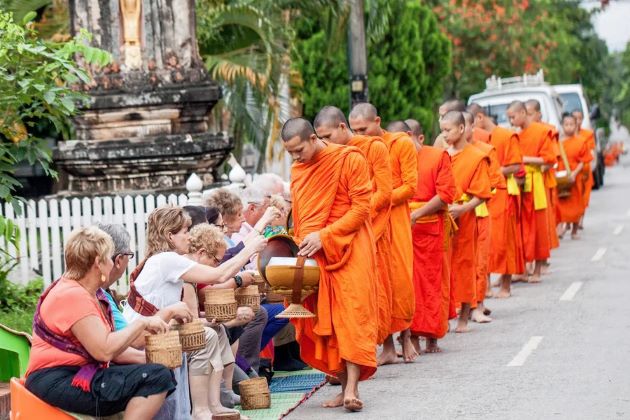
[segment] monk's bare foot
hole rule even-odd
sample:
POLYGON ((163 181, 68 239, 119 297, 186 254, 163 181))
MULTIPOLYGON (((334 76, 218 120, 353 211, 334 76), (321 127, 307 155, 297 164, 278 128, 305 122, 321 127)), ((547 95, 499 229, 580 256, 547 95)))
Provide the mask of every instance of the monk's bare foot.
POLYGON ((489 317, 485 315, 483 311, 477 308, 472 311, 471 315, 471 319, 475 322, 480 323, 488 323, 492 321, 492 318, 489 317))
POLYGON ((488 288, 485 294, 485 297, 488 298, 493 298, 494 296, 494 294, 491 288, 488 288))
POLYGON ((327 381, 330 385, 341 385, 341 383, 339 379, 335 377, 330 375, 326 375, 326 377, 325 377, 327 381))
POLYGON ((421 353, 420 338, 417 336, 413 336, 412 334, 411 338, 411 342, 416 352, 420 355, 421 353))
POLYGON ((426 348, 425 352, 428 353, 437 353, 442 352, 442 350, 438 345, 438 340, 433 338, 427 338, 426 343, 426 348))
POLYGON ((455 333, 466 333, 470 331, 470 330, 466 321, 460 320, 458 320, 457 325, 455 329, 455 333))
POLYGON ((333 408, 340 407, 344 405, 344 400, 343 395, 341 392, 332 399, 327 401, 322 404, 322 407, 327 408, 333 408))
POLYGON ((544 262, 541 268, 541 274, 544 275, 549 273, 550 269, 550 263, 548 262, 544 262))
POLYGON ((511 297, 511 293, 510 290, 506 290, 502 288, 494 294, 495 297, 501 299, 505 299, 511 297))
POLYGON ((378 357, 377 362, 378 366, 381 366, 390 364, 394 364, 398 363, 398 358, 395 350, 393 351, 384 349, 378 357))
POLYGON ((491 287, 499 287, 500 285, 500 279, 501 278, 497 279, 492 282, 491 283, 491 287))
POLYGON ((412 343, 410 333, 408 330, 402 333, 401 335, 403 338, 402 342, 403 352, 403 359, 405 363, 410 363, 414 361, 419 355, 412 343))
POLYGON ((540 275, 537 275, 535 274, 531 276, 527 282, 530 283, 539 283, 541 282, 541 278, 540 275))
POLYGON ((523 282, 527 282, 529 276, 525 274, 521 274, 517 275, 514 275, 512 278, 512 283, 523 282))
POLYGON ((352 398, 344 398, 343 403, 344 408, 349 411, 353 412, 357 412, 362 410, 363 408, 363 402, 358 398, 354 397, 352 398))
POLYGON ((579 240, 580 238, 580 236, 576 233, 574 234, 573 232, 571 235, 571 239, 574 240, 579 240))

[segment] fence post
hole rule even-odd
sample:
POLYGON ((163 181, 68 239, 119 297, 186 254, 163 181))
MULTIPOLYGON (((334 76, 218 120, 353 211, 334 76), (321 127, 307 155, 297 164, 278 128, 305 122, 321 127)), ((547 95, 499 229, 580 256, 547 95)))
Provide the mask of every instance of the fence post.
POLYGON ((192 173, 188 179, 185 185, 188 192, 188 199, 187 204, 193 206, 203 206, 202 193, 203 185, 202 181, 196 173, 192 173))

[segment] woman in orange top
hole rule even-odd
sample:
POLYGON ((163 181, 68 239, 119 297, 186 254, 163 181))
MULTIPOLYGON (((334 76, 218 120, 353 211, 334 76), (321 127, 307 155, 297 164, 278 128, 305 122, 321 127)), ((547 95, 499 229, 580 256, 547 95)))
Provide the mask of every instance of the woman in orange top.
POLYGON ((566 168, 564 156, 559 159, 558 166, 558 171, 569 171, 570 178, 573 183, 569 195, 560 198, 559 202, 560 212, 560 222, 568 224, 571 224, 571 235, 572 239, 577 239, 577 234, 580 220, 584 214, 586 207, 583 198, 584 191, 586 187, 585 177, 579 176, 585 164, 589 163, 593 158, 587 143, 584 138, 577 133, 577 125, 575 117, 570 114, 563 115, 562 123, 564 136, 560 141, 560 146, 563 150, 570 168, 566 168))
POLYGON ((175 389, 176 383, 171 372, 164 366, 156 364, 126 364, 108 365, 111 361, 115 362, 124 360, 126 352, 134 341, 147 330, 157 332, 165 332, 169 326, 158 316, 143 318, 129 324, 127 328, 114 332, 112 311, 101 287, 108 279, 113 266, 112 256, 114 248, 112 240, 106 233, 95 227, 76 229, 70 236, 64 249, 66 270, 60 279, 51 284, 41 296, 34 318, 33 340, 27 373, 26 388, 41 399, 64 410, 92 416, 108 416, 124 411, 125 418, 150 419, 158 412, 167 394, 175 389))

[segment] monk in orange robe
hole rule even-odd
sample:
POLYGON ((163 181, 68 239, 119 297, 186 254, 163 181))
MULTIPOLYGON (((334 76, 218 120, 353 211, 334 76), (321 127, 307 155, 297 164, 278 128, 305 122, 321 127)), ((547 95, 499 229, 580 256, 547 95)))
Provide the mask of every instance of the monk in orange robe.
POLYGON ((586 206, 584 199, 584 191, 588 182, 587 178, 583 176, 583 167, 593 159, 587 139, 578 132, 578 126, 577 118, 570 114, 564 114, 562 121, 564 137, 559 141, 564 154, 558 163, 558 171, 569 171, 570 178, 573 182, 569 195, 560 198, 560 222, 571 225, 571 235, 572 239, 578 239, 578 234, 579 224, 585 212, 586 206), (565 167, 568 162, 569 168, 565 167), (566 155, 567 162, 564 160, 566 155))
POLYGON ((461 305, 460 314, 455 332, 460 333, 467 332, 471 306, 476 302, 477 296, 476 290, 477 230, 475 208, 483 203, 491 197, 491 186, 489 174, 489 160, 486 154, 474 146, 468 143, 465 134, 465 120, 461 112, 455 111, 448 111, 440 121, 440 127, 443 135, 449 146, 448 152, 451 157, 453 174, 457 190, 455 202, 449 209, 450 214, 457 222, 458 230, 453 239, 452 250, 452 276, 456 302, 461 305))
MULTIPOLYGON (((584 138, 592 158, 593 161, 596 156, 596 148, 595 135, 593 131, 589 129, 582 128, 584 116, 581 110, 576 110, 571 113, 576 118, 578 130, 578 134, 584 138)), ((585 179, 583 195, 584 206, 588 207, 590 203, 590 196, 594 185, 594 181, 591 164, 590 162, 585 162, 582 172, 582 175, 585 179)), ((582 228, 583 220, 580 220, 580 228, 582 228)))
POLYGON ((378 327, 377 344, 382 344, 390 334, 392 304, 391 300, 390 267, 389 263, 391 236, 389 229, 389 222, 392 188, 392 178, 387 147, 381 138, 355 135, 351 131, 345 116, 341 110, 333 106, 325 106, 317 115, 314 121, 314 127, 319 138, 325 141, 359 148, 367 159, 370 179, 372 187, 371 210, 371 220, 376 248, 378 288, 378 327))
POLYGON ((416 142, 418 166, 418 183, 415 194, 410 202, 414 259, 413 264, 413 276, 416 301, 416 309, 410 329, 414 345, 419 353, 420 347, 418 337, 426 337, 426 353, 435 353, 441 351, 437 341, 444 336, 448 330, 450 294, 450 279, 444 277, 444 251, 445 219, 448 218, 447 207, 455 199, 455 187, 450 158, 446 151, 422 144, 423 135, 420 123, 414 119, 404 120, 410 130, 409 135, 416 142))
MULTIPOLYGON (((354 132, 359 135, 376 136, 382 138, 388 147, 393 184, 390 215, 391 247, 390 262, 391 266, 392 318, 390 333, 402 332, 403 357, 406 362, 412 361, 417 355, 407 331, 411 323, 415 309, 414 289, 412 277, 413 269, 413 254, 411 232, 410 212, 408 202, 414 195, 417 184, 417 164, 416 151, 413 141, 406 133, 394 133, 385 131, 381 127, 381 120, 375 107, 368 103, 360 103, 353 108, 349 116, 349 122, 354 132)), ((379 358, 379 364, 397 363, 397 357, 392 335, 390 335, 383 344, 383 350, 379 358)))
POLYGON ((371 186, 367 161, 357 148, 325 143, 317 137, 311 123, 302 118, 292 118, 285 123, 281 132, 284 147, 294 160, 291 173, 291 189, 295 240, 300 246, 299 254, 316 260, 321 270, 318 293, 305 298, 304 305, 316 314, 316 318, 292 320, 296 328, 296 337, 300 344, 302 359, 312 367, 339 378, 342 385, 342 393, 324 405, 328 407, 344 406, 349 411, 362 410, 363 402, 359 399, 358 382, 372 376, 376 370, 377 300, 375 248, 370 223, 371 186))
POLYGON ((484 301, 488 288, 488 281, 489 273, 488 269, 490 246, 491 232, 492 228, 491 223, 491 211, 488 203, 494 198, 497 188, 505 188, 505 180, 501 172, 501 168, 498 159, 496 150, 490 143, 490 132, 478 127, 473 127, 474 120, 472 114, 466 111, 462 113, 465 119, 465 135, 467 142, 478 148, 486 155, 489 160, 489 175, 493 194, 489 201, 479 206, 475 209, 478 237, 477 238, 477 260, 476 264, 477 282, 476 286, 477 298, 472 311, 471 318, 474 322, 483 323, 487 323, 493 321, 488 315, 492 312, 484 306, 484 301))
MULTIPOLYGON (((549 239, 550 241, 550 249, 554 249, 558 248, 560 244, 558 235, 556 229, 557 224, 560 217, 557 190, 557 183, 555 177, 555 171, 552 165, 543 165, 542 167, 545 185, 546 187, 548 204, 547 209, 549 239)), ((548 128, 551 132, 551 142, 556 158, 559 157, 559 149, 558 145, 559 135, 558 131, 556 127, 543 121, 540 102, 534 99, 529 99, 525 104, 528 118, 530 122, 536 122, 541 124, 548 128)), ((543 265, 543 274, 550 264, 548 260, 543 265)))
POLYGON ((518 136, 515 132, 496 125, 480 105, 473 103, 467 108, 473 116, 475 126, 490 132, 490 142, 496 150, 501 172, 506 182, 495 189, 495 193, 488 203, 492 227, 491 232, 489 260, 489 272, 500 274, 500 289, 494 296, 500 298, 506 298, 511 296, 511 289, 512 275, 523 273, 525 268, 521 230, 518 222, 520 217, 520 190, 513 175, 520 170, 522 162, 522 156, 519 145, 518 136))
POLYGON ((548 206, 547 189, 544 182, 542 166, 547 165, 553 166, 556 162, 556 155, 552 143, 552 134, 548 127, 529 120, 524 103, 520 101, 514 101, 508 106, 507 114, 512 126, 520 128, 519 139, 521 149, 526 170, 525 182, 523 186, 521 219, 523 232, 524 252, 526 262, 534 262, 534 271, 529 281, 533 283, 541 281, 541 271, 544 263, 550 256, 550 246, 549 221, 547 211, 548 206))

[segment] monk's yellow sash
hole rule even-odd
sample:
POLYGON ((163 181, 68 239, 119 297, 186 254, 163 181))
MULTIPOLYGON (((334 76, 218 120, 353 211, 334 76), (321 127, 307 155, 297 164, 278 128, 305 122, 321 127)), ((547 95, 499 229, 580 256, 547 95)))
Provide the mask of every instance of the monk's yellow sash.
MULTIPOLYGON (((439 220, 439 216, 436 212, 435 214, 427 215, 417 219, 415 223, 427 223, 438 222, 439 220)), ((411 211, 414 211, 423 207, 428 203, 426 202, 417 202, 411 201, 410 200, 409 205, 411 211)))
POLYGON ((547 208, 547 199, 543 176, 540 166, 526 164, 525 167, 526 176, 523 190, 524 192, 533 193, 534 205, 535 210, 542 210, 547 208))
POLYGON ((520 195, 520 189, 515 178, 514 174, 509 174, 507 178, 506 179, 506 186, 508 194, 508 195, 512 195, 516 196, 520 195))
MULTIPOLYGON (((481 217, 479 218, 488 217, 489 213, 488 208, 485 201, 475 207, 475 213, 476 217, 481 217)), ((472 198, 468 195, 465 193, 456 201, 459 203, 465 203, 470 202, 472 198)))

